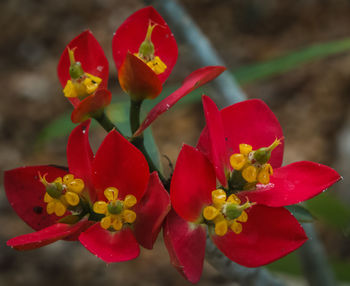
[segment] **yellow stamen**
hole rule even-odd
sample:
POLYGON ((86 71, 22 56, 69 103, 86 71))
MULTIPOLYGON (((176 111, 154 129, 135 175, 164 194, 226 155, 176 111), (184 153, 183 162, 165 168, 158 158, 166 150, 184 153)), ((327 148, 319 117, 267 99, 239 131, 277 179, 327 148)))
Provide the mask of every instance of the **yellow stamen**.
POLYGON ((242 154, 234 153, 236 154, 231 155, 230 159, 230 163, 233 169, 238 171, 242 169, 246 163, 247 161, 247 157, 242 154))
POLYGON ((55 210, 55 204, 56 204, 54 200, 50 201, 47 205, 46 209, 48 214, 53 214, 55 210))
POLYGON ((54 211, 57 216, 63 216, 65 213, 67 209, 65 205, 59 201, 57 200, 55 203, 55 209, 54 211))
POLYGON ((243 169, 242 173, 242 177, 249 183, 255 182, 257 177, 257 169, 256 167, 251 165, 243 169))
POLYGON ((112 225, 113 225, 113 228, 117 231, 121 230, 123 226, 123 223, 119 216, 115 218, 112 225))
POLYGON ((248 216, 246 212, 244 210, 241 215, 237 218, 237 221, 242 222, 247 222, 248 218, 248 216))
POLYGON ((212 200, 214 204, 217 208, 219 208, 225 203, 226 199, 226 195, 225 191, 221 189, 217 189, 217 190, 212 191, 212 200))
POLYGON ((63 183, 67 185, 72 181, 73 181, 74 177, 74 175, 70 174, 66 174, 63 178, 63 183))
POLYGON ((102 218, 100 223, 102 228, 107 229, 111 226, 112 222, 112 220, 111 216, 107 216, 103 218, 102 218))
POLYGON ((228 225, 226 220, 222 220, 216 223, 215 224, 215 231, 216 235, 220 236, 224 236, 227 233, 228 229, 228 225))
POLYGON ((137 202, 137 200, 135 196, 129 194, 129 195, 126 196, 124 200, 124 203, 126 207, 130 208, 134 206, 137 202))
POLYGON ((105 214, 107 210, 107 203, 103 201, 98 201, 94 203, 93 207, 93 211, 96 213, 101 214, 105 214))
POLYGON ((145 63, 154 71, 156 75, 163 73, 167 68, 166 64, 157 56, 152 60, 145 63))
POLYGON ((206 206, 203 211, 203 217, 208 220, 212 220, 216 218, 216 217, 219 213, 219 212, 215 207, 211 206, 206 206))
POLYGON ((136 217, 136 213, 134 211, 130 210, 124 210, 123 213, 123 217, 126 223, 133 223, 135 221, 136 217))
POLYGON ((234 194, 232 194, 228 197, 227 202, 228 203, 240 204, 241 202, 241 200, 234 194))
POLYGON ((112 201, 117 200, 119 191, 118 190, 118 189, 114 187, 110 187, 105 189, 104 194, 108 201, 112 201))
POLYGON ((67 191, 65 195, 64 195, 66 200, 69 205, 73 206, 77 206, 79 203, 80 199, 78 195, 74 192, 67 191))
POLYGON ((53 198, 46 192, 44 196, 44 201, 45 203, 49 203, 49 202, 53 201, 53 198))
POLYGON ((242 224, 241 224, 235 220, 234 220, 230 227, 233 232, 237 234, 240 234, 242 231, 242 224))
POLYGON ((84 190, 85 184, 84 186, 84 181, 80 179, 75 179, 71 181, 67 184, 67 186, 68 190, 74 192, 74 193, 78 193, 82 192, 83 188, 84 190))
POLYGON ((240 144, 239 147, 240 153, 244 155, 248 155, 252 150, 252 146, 247 144, 240 144))

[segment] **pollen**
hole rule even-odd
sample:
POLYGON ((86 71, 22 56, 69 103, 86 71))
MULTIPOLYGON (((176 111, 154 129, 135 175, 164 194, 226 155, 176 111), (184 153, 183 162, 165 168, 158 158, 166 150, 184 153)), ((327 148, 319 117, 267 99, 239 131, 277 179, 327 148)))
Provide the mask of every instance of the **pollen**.
POLYGON ((68 174, 63 177, 58 177, 51 183, 46 180, 47 173, 43 177, 39 172, 39 179, 41 183, 45 186, 46 191, 43 200, 47 205, 46 209, 48 214, 56 214, 56 216, 62 216, 66 213, 67 209, 74 210, 74 207, 78 206, 80 202, 80 194, 85 188, 84 181, 78 178, 74 178, 74 174, 68 174))
POLYGON ((226 200, 226 192, 220 188, 216 190, 212 191, 212 198, 213 204, 208 206, 204 207, 202 214, 204 219, 209 226, 213 226, 215 234, 219 236, 224 236, 228 231, 232 231, 237 234, 241 233, 243 228, 242 223, 246 223, 248 219, 248 215, 245 210, 253 206, 256 203, 250 203, 248 199, 244 204, 241 204, 240 198, 234 194, 231 194, 226 200))
POLYGON ((114 187, 109 187, 104 190, 104 195, 107 201, 98 201, 94 203, 93 208, 93 212, 104 215, 100 222, 101 227, 107 230, 114 231, 118 231, 122 229, 125 224, 131 224, 135 222, 136 218, 136 213, 131 209, 137 202, 137 198, 133 195, 129 194, 125 196, 124 200, 119 198, 119 190, 114 187))

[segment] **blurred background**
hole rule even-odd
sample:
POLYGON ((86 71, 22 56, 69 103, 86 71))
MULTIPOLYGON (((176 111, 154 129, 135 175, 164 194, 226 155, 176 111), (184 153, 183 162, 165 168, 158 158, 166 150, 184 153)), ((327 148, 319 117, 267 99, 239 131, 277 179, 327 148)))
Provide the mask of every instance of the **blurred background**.
MULTIPOLYGON (((337 170, 345 179, 327 192, 309 202, 308 207, 316 219, 315 223, 337 279, 346 285, 350 285, 350 184, 349 179, 350 163, 350 0, 291 0, 287 1, 267 0, 180 0, 179 4, 185 8, 211 42, 248 97, 263 99, 272 109, 281 123, 285 138, 285 164, 300 160, 310 160, 329 165, 337 170)), ((127 102, 118 85, 116 71, 112 58, 111 47, 112 36, 118 26, 132 13, 145 6, 144 1, 134 0, 76 0, 47 1, 41 0, 2 0, 0 12, 0 84, 1 88, 0 121, 0 285, 107 285, 190 285, 170 265, 168 255, 160 237, 153 251, 143 250, 139 258, 129 262, 107 265, 92 255, 78 243, 59 242, 35 251, 17 252, 4 245, 7 239, 33 231, 12 211, 3 190, 3 171, 25 165, 51 164, 66 165, 65 151, 67 136, 74 126, 70 121, 71 106, 64 97, 56 73, 56 66, 65 46, 77 35, 86 29, 91 29, 103 48, 110 63, 110 88, 114 96, 113 104, 108 111, 121 125, 127 121, 127 102)), ((153 124, 153 132, 161 155, 167 155, 174 164, 183 142, 195 145, 205 120, 201 110, 200 92, 219 97, 213 85, 188 96, 179 105, 153 124)), ((173 73, 168 80, 163 96, 179 85, 186 75, 201 65, 193 59, 193 50, 178 39, 179 57, 173 73)), ((294 253, 267 267, 292 285, 305 285, 298 254, 294 253)), ((207 263, 199 285, 233 285, 207 263)), ((99 126, 91 131, 91 143, 95 151, 106 134, 99 126)), ((167 161, 162 159, 165 171, 170 172, 167 161)))

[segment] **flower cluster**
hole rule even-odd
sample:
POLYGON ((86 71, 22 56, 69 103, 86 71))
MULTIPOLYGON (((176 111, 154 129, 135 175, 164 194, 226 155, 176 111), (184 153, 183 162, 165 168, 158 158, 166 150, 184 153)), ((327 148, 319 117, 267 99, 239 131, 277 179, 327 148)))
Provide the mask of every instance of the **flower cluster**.
POLYGON ((68 168, 53 165, 24 167, 6 171, 4 181, 6 194, 14 210, 35 232, 10 239, 6 244, 18 250, 34 249, 61 240, 80 241, 84 247, 107 263, 124 261, 136 258, 140 251, 139 245, 151 250, 162 227, 165 242, 173 265, 191 282, 198 282, 202 272, 207 231, 214 244, 231 260, 248 267, 255 267, 269 263, 300 247, 307 239, 303 229, 295 218, 285 207, 310 199, 329 187, 340 179, 339 174, 329 167, 312 162, 302 161, 282 167, 284 140, 281 128, 275 116, 262 100, 247 100, 219 110, 209 97, 202 96, 206 124, 196 147, 183 145, 171 178, 166 179, 154 165, 143 144, 143 132, 158 116, 166 111, 185 95, 221 74, 226 68, 218 66, 210 66, 196 70, 185 79, 181 87, 154 106, 143 121, 139 123, 139 109, 143 100, 156 98, 161 92, 163 85, 174 67, 177 57, 177 46, 173 35, 162 17, 151 7, 146 7, 131 15, 117 30, 113 38, 113 55, 121 87, 130 97, 132 108, 137 107, 131 114, 132 137, 127 137, 120 133, 112 123, 105 125, 106 117, 104 110, 111 102, 111 94, 108 89, 109 65, 102 49, 90 31, 85 31, 70 42, 62 54, 58 66, 58 74, 64 94, 74 107, 71 118, 74 123, 81 123, 71 132, 67 146, 68 168), (108 132, 97 152, 93 155, 88 137, 91 118, 96 119, 108 132))

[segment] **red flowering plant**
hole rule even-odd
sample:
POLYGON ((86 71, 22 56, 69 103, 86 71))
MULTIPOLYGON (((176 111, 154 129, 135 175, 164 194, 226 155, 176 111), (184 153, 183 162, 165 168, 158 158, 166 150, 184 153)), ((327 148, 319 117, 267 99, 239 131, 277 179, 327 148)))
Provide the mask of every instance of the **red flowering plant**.
POLYGON ((9 201, 16 212, 35 232, 10 239, 7 244, 15 249, 22 250, 34 249, 62 239, 67 240, 78 240, 91 252, 107 262, 117 262, 133 259, 139 255, 139 244, 146 248, 151 249, 158 234, 163 220, 170 208, 170 201, 169 196, 160 181, 156 172, 150 174, 147 163, 141 152, 116 131, 111 131, 103 141, 95 156, 93 156, 88 139, 89 120, 76 127, 70 135, 67 148, 68 169, 55 166, 35 166, 19 168, 5 172, 5 189, 9 201))
POLYGON ((281 128, 275 116, 262 100, 249 100, 232 105, 220 111, 209 97, 203 95, 203 105, 207 124, 201 135, 197 149, 184 144, 178 158, 171 183, 170 193, 173 209, 166 219, 164 233, 164 238, 173 264, 190 282, 198 282, 201 275, 205 250, 206 226, 213 242, 229 259, 247 267, 257 267, 271 262, 282 257, 301 246, 307 239, 303 229, 299 223, 285 207, 307 200, 322 192, 340 179, 339 173, 326 166, 308 161, 295 162, 281 168, 283 153, 283 137, 281 128))

